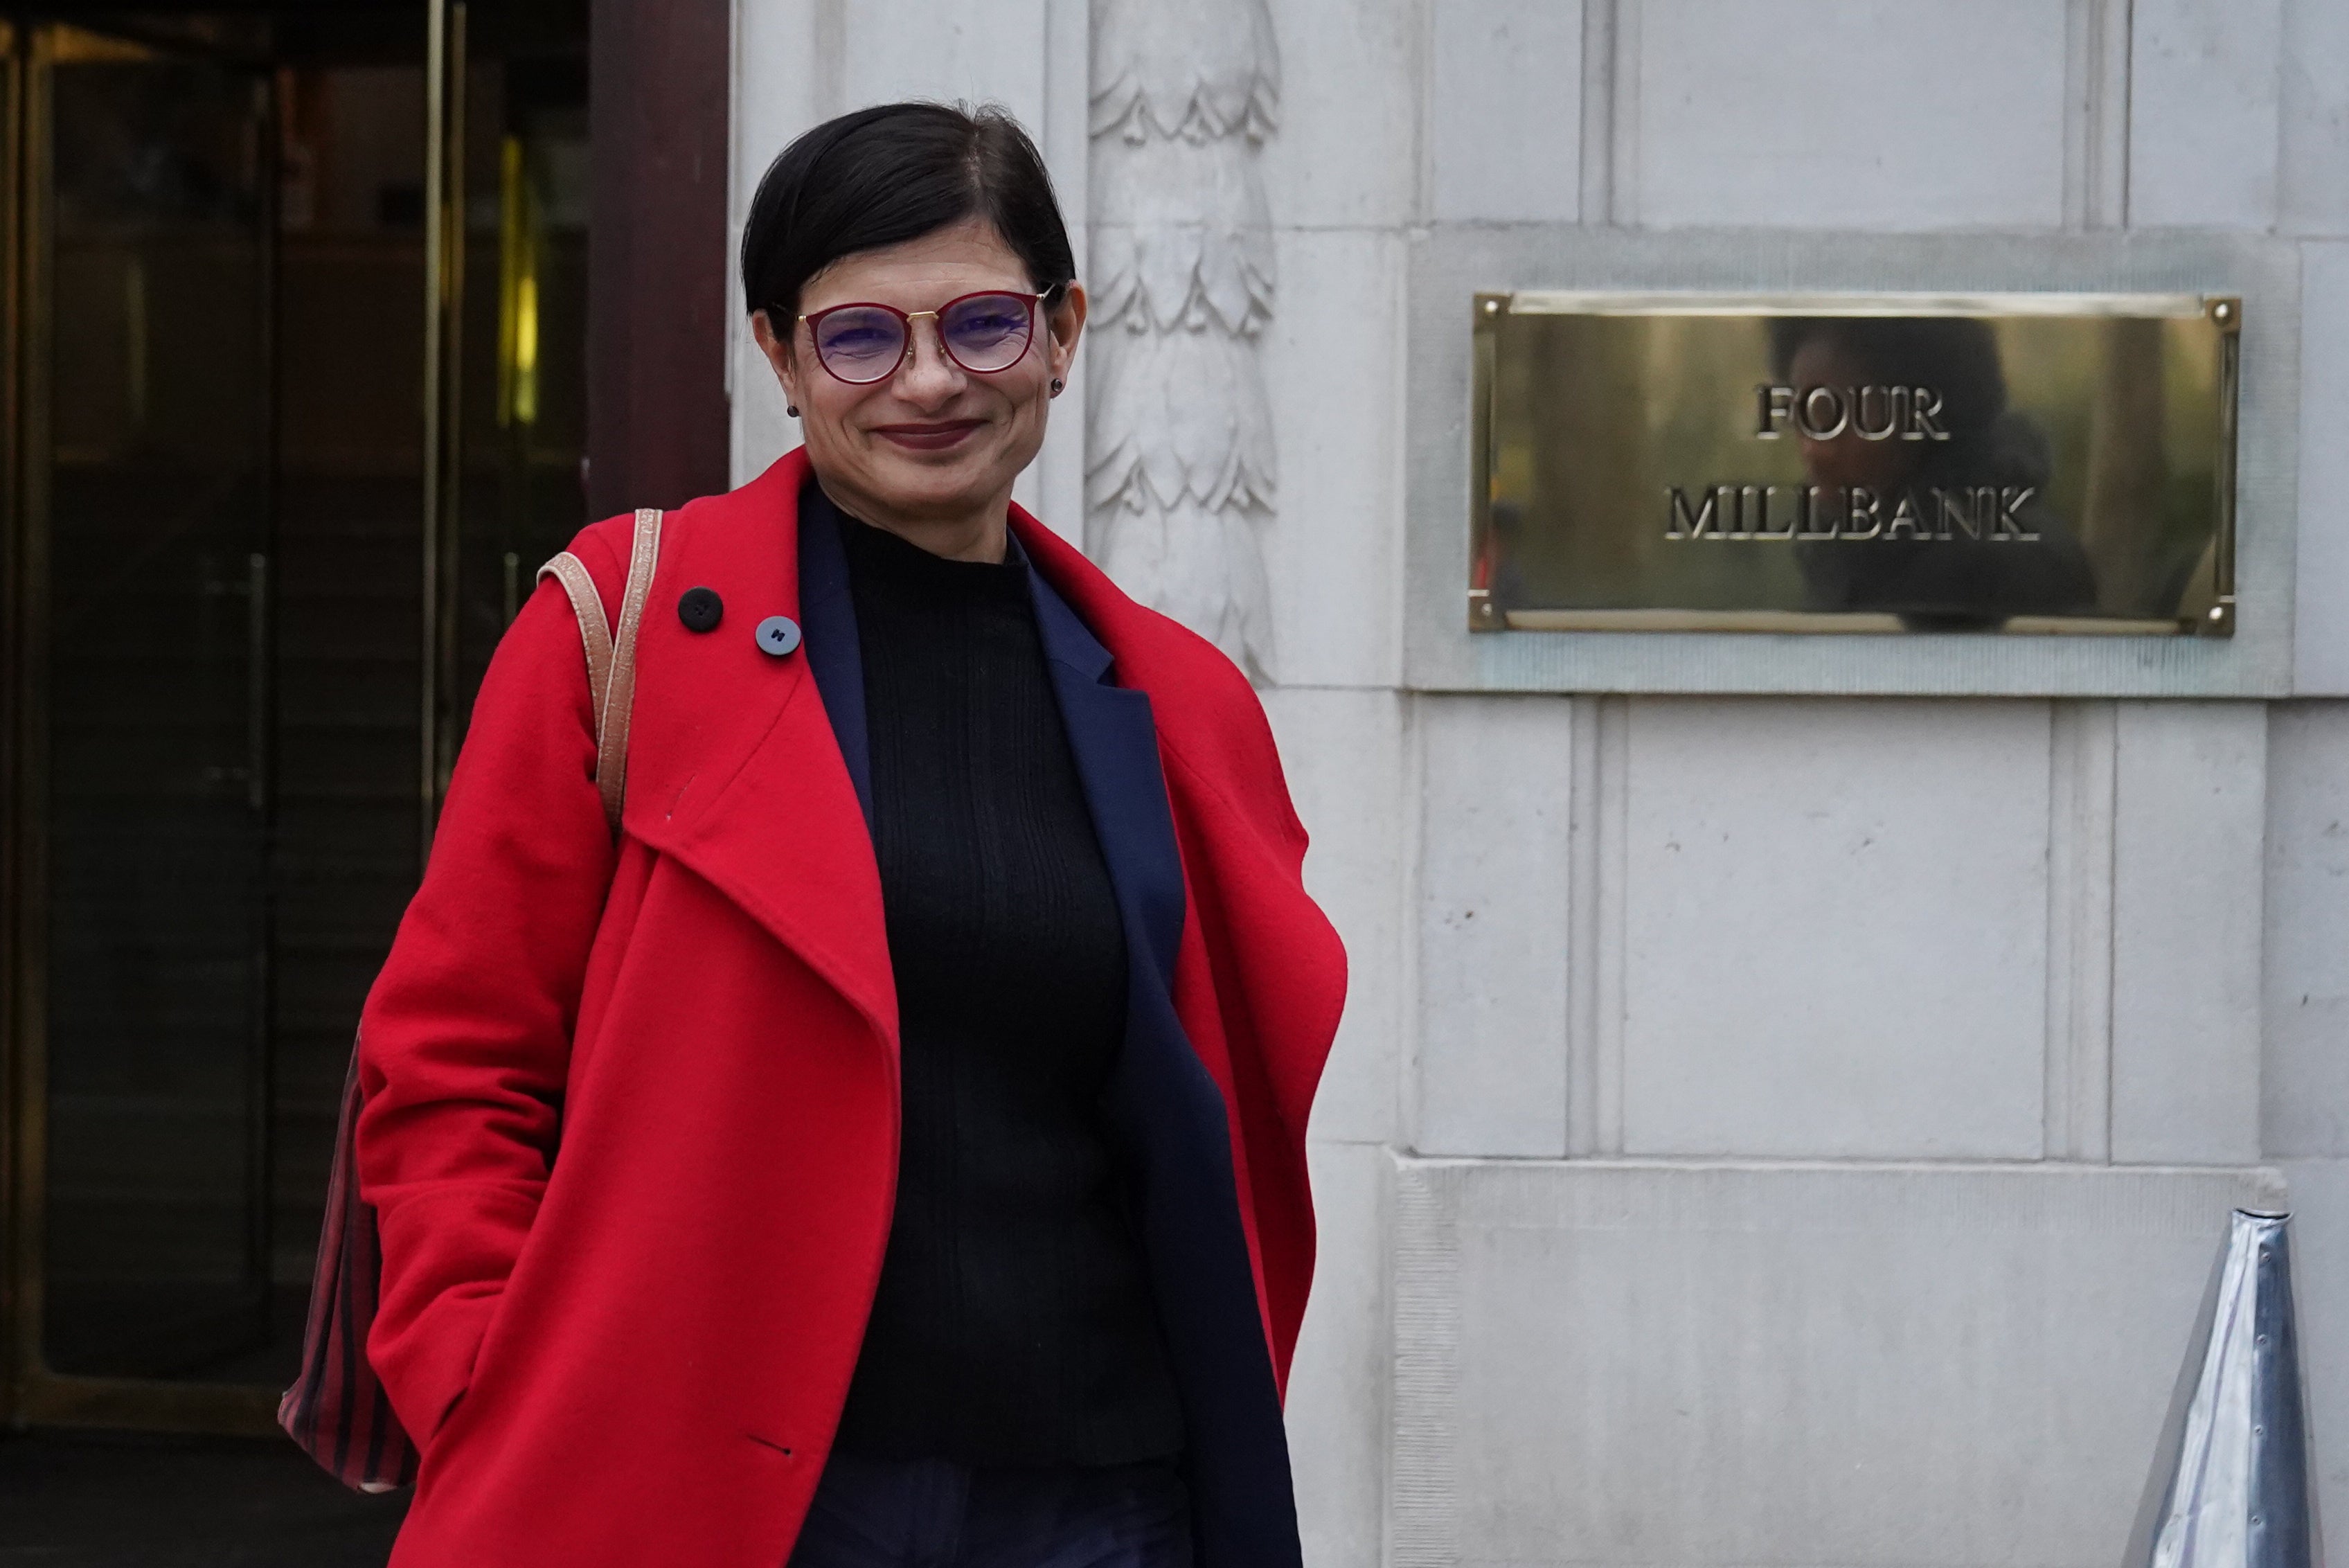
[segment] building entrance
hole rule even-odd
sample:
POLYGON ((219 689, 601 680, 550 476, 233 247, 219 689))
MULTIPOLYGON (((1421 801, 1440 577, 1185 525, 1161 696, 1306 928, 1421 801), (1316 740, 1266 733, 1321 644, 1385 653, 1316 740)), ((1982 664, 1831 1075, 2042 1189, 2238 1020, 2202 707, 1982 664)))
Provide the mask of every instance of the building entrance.
POLYGON ((587 151, 585 0, 341 5, 18 16, 5 29, 0 217, 5 220, 5 1349, 12 1423, 264 1432, 295 1360, 338 1097, 360 1002, 417 876, 480 670, 534 573, 581 524, 587 151))

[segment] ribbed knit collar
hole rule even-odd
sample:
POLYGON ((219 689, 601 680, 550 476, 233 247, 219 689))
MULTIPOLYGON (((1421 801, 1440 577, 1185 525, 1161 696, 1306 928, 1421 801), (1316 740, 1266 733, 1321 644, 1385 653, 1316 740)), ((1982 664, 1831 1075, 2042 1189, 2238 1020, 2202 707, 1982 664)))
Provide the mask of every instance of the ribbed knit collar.
POLYGON ((1027 560, 1018 543, 1007 535, 1007 558, 1001 563, 967 561, 937 556, 888 530, 859 521, 833 504, 854 587, 938 603, 982 603, 1006 600, 1025 603, 1030 594, 1027 560))

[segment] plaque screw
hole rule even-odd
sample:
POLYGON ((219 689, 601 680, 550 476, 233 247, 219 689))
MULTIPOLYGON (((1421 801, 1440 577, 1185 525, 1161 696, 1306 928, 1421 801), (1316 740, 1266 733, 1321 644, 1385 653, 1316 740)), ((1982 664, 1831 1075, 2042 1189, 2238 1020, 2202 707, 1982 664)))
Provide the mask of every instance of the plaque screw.
POLYGON ((1483 306, 1486 315, 1497 315, 1501 307, 1501 302, 1496 299, 1487 299, 1483 306))
POLYGON ((2232 318, 2234 309, 2230 302, 2220 301, 2212 306, 2212 315, 2214 319, 2223 323, 2232 318))
POLYGON ((2220 621, 2225 619, 2225 610, 2223 607, 2213 606, 2208 613, 2208 618, 2213 621, 2220 621))

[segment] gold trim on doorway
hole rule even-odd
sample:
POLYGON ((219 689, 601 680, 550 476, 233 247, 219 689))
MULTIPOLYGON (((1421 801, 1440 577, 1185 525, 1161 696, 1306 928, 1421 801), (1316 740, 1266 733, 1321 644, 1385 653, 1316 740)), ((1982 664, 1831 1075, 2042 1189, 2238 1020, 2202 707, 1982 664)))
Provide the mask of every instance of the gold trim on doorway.
POLYGON ((150 61, 161 57, 160 51, 145 44, 68 25, 57 25, 49 30, 49 57, 57 64, 94 64, 150 61))

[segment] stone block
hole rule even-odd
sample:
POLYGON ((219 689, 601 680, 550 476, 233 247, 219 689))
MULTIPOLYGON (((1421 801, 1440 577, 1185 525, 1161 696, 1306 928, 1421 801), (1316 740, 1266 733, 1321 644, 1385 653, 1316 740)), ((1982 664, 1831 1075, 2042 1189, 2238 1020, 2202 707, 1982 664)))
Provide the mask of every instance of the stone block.
POLYGON ((786 403, 773 371, 742 322, 731 327, 730 473, 736 486, 749 482, 786 452, 802 443, 800 421, 785 414, 786 403))
POLYGON ((2044 1132, 2049 759, 2048 711, 2038 702, 1642 700, 1630 705, 1624 858, 1623 1146, 1630 1154, 1904 1158, 2037 1158, 2044 1132))
POLYGON ((727 255, 722 259, 729 279, 728 343, 730 472, 733 484, 744 483, 800 441, 797 422, 784 414, 785 402, 769 366, 752 340, 745 313, 739 309, 739 259, 742 229, 761 176, 791 140, 823 118, 825 99, 810 15, 804 5, 769 4, 740 6, 736 23, 734 67, 731 82, 731 169, 727 255))
POLYGON ((841 109, 907 99, 999 103, 1040 138, 1046 106, 1046 0, 969 0, 947 7, 927 0, 859 0, 841 7, 843 71, 841 109))
POLYGON ((1279 474, 1278 513, 1263 535, 1273 606, 1276 678, 1288 685, 1392 686, 1400 677, 1400 606, 1395 576, 1402 524, 1401 398, 1403 241, 1392 234, 1286 230, 1278 235, 1279 293, 1260 355, 1274 419, 1279 474))
POLYGON ((2182 226, 2266 230, 2277 222, 2282 10, 2281 0, 2135 0, 2132 7, 2127 218, 2132 227, 2182 226))
POLYGON ((1306 1568, 1380 1568, 1386 1470, 1387 1402, 1391 1370, 1388 1294, 1392 1165, 1388 1149, 1372 1144, 1315 1142, 1308 1147, 1319 1237, 1315 1281, 1288 1384, 1286 1414, 1306 1568))
POLYGON ((2330 701, 2278 705, 2270 711, 2268 757, 2262 1148, 2271 1158, 2349 1157, 2349 703, 2330 701))
POLYGON ((1562 698, 1420 698, 1413 706, 1420 771, 1417 1067, 1411 1142, 1423 1152, 1558 1156, 1566 1151, 1569 787, 1572 743, 1571 706, 1562 698))
POLYGON ((2349 493, 2349 444, 2340 434, 2349 429, 2349 241, 2303 244, 2300 358, 2300 423, 2293 682, 2295 692, 2311 695, 2349 695, 2349 509, 2341 503, 2349 493))
POLYGON ((1306 884, 1344 939, 1349 959, 1346 1011, 1314 1105, 1311 1128, 1316 1137, 1384 1142, 1398 1137, 1398 1083, 1403 996, 1403 891, 1408 835, 1402 774, 1402 700, 1392 691, 1277 688, 1264 693, 1296 808, 1312 840, 1306 865, 1306 884))
POLYGON ((1759 1563, 1964 1568, 1991 1563, 2108 1568, 2122 1549, 2230 1208, 2279 1203, 2282 1179, 2260 1169, 2124 1169, 2073 1166, 1754 1166, 1401 1159, 1396 1168, 1392 1563, 1398 1568, 1475 1564, 1739 1568, 1759 1563))
POLYGON ((1579 205, 1583 5, 1550 0, 1433 0, 1427 118, 1430 210, 1436 222, 1577 221, 1579 205))
POLYGON ((811 5, 752 2, 737 7, 730 121, 733 131, 732 202, 738 223, 768 163, 792 139, 829 113, 823 81, 827 64, 821 57, 811 5))
POLYGON ((1628 65, 1617 80, 1617 208, 1640 223, 1898 230, 2055 226, 2063 217, 2066 20, 2063 0, 1640 0, 1624 5, 1618 24, 1628 65))
POLYGON ((2240 1163, 2259 1157, 2263 840, 2267 805, 2267 709, 2258 703, 2127 703, 2118 708, 2115 797, 2111 1155, 2119 1162, 2240 1163))
POLYGON ((1414 216, 1420 182, 1417 101, 1425 13, 1417 0, 1269 0, 1281 67, 1281 124, 1264 148, 1264 176, 1273 221, 1283 227, 1399 226, 1414 216))
POLYGON ((2349 236, 2349 8, 2336 0, 2283 0, 2280 219, 2286 233, 2349 236))

